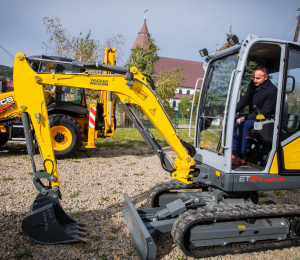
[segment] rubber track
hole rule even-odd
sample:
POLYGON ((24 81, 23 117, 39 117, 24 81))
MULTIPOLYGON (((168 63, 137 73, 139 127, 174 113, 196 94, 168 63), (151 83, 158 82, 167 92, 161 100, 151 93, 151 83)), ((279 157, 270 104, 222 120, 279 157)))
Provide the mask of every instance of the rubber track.
POLYGON ((247 243, 236 243, 225 246, 219 246, 203 247, 203 251, 199 247, 196 253, 188 252, 180 240, 184 235, 185 231, 192 225, 204 222, 213 222, 218 221, 248 219, 248 218, 277 217, 285 217, 297 215, 300 215, 300 207, 296 205, 256 205, 244 205, 210 209, 206 208, 199 208, 195 210, 189 210, 179 215, 173 225, 171 233, 177 246, 186 254, 193 257, 205 257, 226 254, 233 254, 261 250, 265 250, 285 247, 293 245, 299 245, 300 241, 298 239, 294 239, 279 241, 259 241, 253 244, 247 243))
POLYGON ((187 184, 180 182, 176 180, 173 180, 169 182, 156 184, 155 186, 151 187, 147 194, 147 206, 151 208, 153 207, 153 203, 157 195, 158 195, 163 192, 166 192, 172 190, 194 189, 203 189, 207 190, 207 188, 208 186, 200 182, 195 182, 191 184, 187 184))

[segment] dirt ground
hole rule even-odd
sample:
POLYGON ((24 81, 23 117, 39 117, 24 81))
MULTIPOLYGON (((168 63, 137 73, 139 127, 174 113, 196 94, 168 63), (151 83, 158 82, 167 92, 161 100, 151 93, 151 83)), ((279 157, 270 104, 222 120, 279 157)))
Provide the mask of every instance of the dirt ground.
MULTIPOLYGON (((145 207, 146 195, 149 188, 157 183, 170 181, 171 177, 162 169, 157 156, 151 152, 143 141, 132 141, 129 145, 115 148, 101 147, 94 151, 88 151, 82 148, 73 159, 58 160, 58 166, 62 196, 61 204, 67 213, 73 218, 87 223, 87 243, 52 245, 44 245, 36 243, 25 236, 21 230, 21 224, 35 198, 38 193, 31 180, 31 165, 24 143, 11 142, 0 148, 0 259, 121 259, 140 259, 127 229, 121 213, 123 209, 123 194, 127 193, 137 207, 145 207)), ((213 257, 208 259, 300 259, 300 247, 279 250, 213 257)), ((189 259, 176 247, 170 234, 164 234, 155 238, 158 249, 157 259, 189 259)), ((299 203, 299 192, 297 191, 261 193, 261 203, 299 203)), ((41 156, 36 156, 37 169, 42 169, 42 163, 41 156)), ((171 151, 167 150, 169 158, 175 159, 175 154, 171 151)))

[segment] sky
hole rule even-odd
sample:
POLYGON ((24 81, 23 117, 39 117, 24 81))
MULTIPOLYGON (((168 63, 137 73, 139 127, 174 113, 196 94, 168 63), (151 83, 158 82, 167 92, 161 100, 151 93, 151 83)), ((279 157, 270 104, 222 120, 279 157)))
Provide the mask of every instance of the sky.
MULTIPOLYGON (((79 36, 81 31, 84 36, 91 30, 91 37, 104 44, 106 39, 113 35, 122 34, 125 39, 125 45, 122 49, 125 55, 121 58, 125 63, 129 56, 132 46, 143 24, 145 17, 144 11, 146 6, 148 10, 146 14, 148 30, 160 48, 159 56, 173 58, 197 61, 203 61, 199 54, 199 49, 206 48, 210 51, 216 50, 216 42, 219 48, 226 40, 226 35, 232 25, 232 33, 237 35, 240 40, 245 39, 248 34, 252 34, 262 37, 293 40, 295 30, 297 22, 296 17, 299 13, 300 0, 200 0, 116 0, 112 1, 96 0, 79 1, 75 0, 53 0, 49 1, 23 0, 0 0, 0 45, 13 55, 19 52, 25 53, 27 56, 44 54, 41 43, 47 41, 49 37, 46 33, 46 28, 43 22, 44 17, 59 18, 63 27, 73 36, 79 36)), ((0 47, 0 65, 13 66, 13 60, 0 47)), ((297 41, 300 42, 300 35, 297 41)))

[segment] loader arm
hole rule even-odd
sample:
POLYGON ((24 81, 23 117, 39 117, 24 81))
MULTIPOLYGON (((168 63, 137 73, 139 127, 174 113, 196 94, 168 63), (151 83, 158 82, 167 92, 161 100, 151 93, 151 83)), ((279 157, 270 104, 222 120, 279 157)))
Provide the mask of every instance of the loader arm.
MULTIPOLYGON (((16 96, 20 110, 24 114, 28 114, 35 132, 45 164, 46 171, 56 178, 50 178, 51 186, 59 188, 59 178, 54 154, 51 142, 46 104, 43 88, 44 84, 59 86, 66 86, 97 90, 103 90, 112 92, 118 95, 127 113, 135 116, 129 104, 137 104, 176 153, 177 157, 175 163, 171 167, 163 152, 148 130, 144 129, 136 117, 133 120, 140 126, 139 130, 150 147, 154 148, 156 152, 165 166, 164 168, 170 172, 171 176, 180 181, 189 184, 193 175, 190 174, 193 170, 195 162, 191 156, 187 152, 179 135, 175 130, 171 122, 159 101, 155 93, 147 84, 146 77, 139 72, 136 68, 126 68, 114 66, 108 66, 99 69, 108 70, 127 75, 113 74, 88 74, 90 73, 75 74, 36 73, 30 67, 24 54, 18 53, 15 58, 14 69, 14 83, 16 96)), ((88 69, 95 69, 99 64, 83 63, 78 62, 72 65, 88 69)))

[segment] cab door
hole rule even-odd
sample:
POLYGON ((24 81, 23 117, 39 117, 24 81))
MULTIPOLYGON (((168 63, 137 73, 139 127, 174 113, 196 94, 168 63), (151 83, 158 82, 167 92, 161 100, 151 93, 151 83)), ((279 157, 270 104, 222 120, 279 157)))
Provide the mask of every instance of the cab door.
POLYGON ((295 174, 300 174, 300 100, 300 50, 299 46, 290 44, 288 47, 284 81, 284 90, 282 98, 281 116, 281 120, 279 128, 280 132, 279 131, 278 163, 280 174, 292 175, 295 174))
POLYGON ((230 109, 231 103, 231 89, 234 84, 234 79, 238 73, 237 68, 239 57, 238 52, 234 52, 224 57, 221 57, 211 61, 208 66, 203 86, 201 91, 200 100, 198 105, 197 122, 195 145, 197 152, 194 159, 199 162, 203 162, 207 165, 217 169, 221 169, 225 171, 229 171, 231 165, 227 165, 225 162, 225 150, 229 148, 231 144, 226 144, 226 124, 230 109), (228 114, 224 113, 228 110, 228 114))

